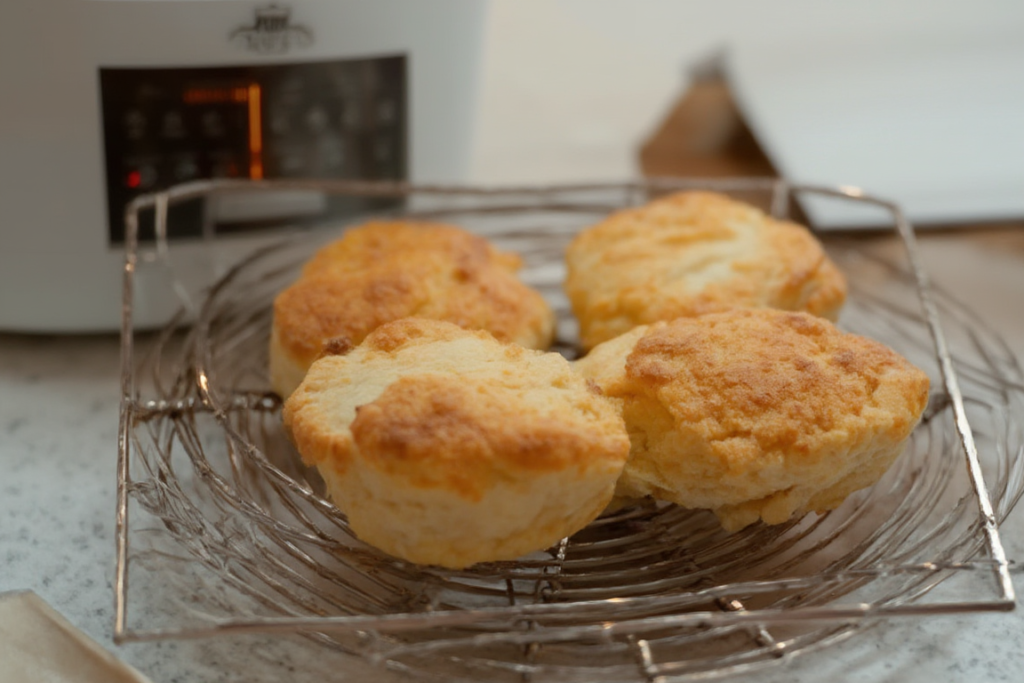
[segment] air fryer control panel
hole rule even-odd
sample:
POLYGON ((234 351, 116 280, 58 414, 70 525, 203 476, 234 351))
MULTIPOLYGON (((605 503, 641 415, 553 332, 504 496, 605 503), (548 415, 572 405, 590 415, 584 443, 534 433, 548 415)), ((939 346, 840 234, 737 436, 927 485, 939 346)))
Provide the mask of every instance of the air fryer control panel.
MULTIPOLYGON (((390 57, 265 66, 190 68, 100 68, 100 81, 110 243, 124 242, 123 208, 134 196, 192 180, 208 178, 355 178, 373 180, 406 180, 408 166, 406 57, 390 57)), ((260 219, 249 216, 245 221, 217 221, 201 200, 172 207, 168 222, 168 238, 195 238, 207 232, 234 232, 260 229, 260 219)), ((371 208, 333 197, 324 209, 337 216, 371 208)), ((140 239, 153 239, 153 217, 142 216, 140 239)), ((382 200, 366 200, 377 208, 382 200)))

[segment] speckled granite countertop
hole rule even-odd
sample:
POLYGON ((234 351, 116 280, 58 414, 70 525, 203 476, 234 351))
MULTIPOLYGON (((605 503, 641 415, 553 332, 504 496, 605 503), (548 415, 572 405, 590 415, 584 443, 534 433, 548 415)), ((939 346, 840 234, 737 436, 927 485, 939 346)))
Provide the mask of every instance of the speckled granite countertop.
MULTIPOLYGON (((113 644, 114 507, 119 347, 116 336, 56 337, 0 335, 0 591, 33 589, 79 628, 157 682, 246 680, 246 668, 259 660, 250 656, 259 643, 247 640, 142 643, 119 647, 113 644)), ((845 641, 786 662, 756 678, 760 681, 891 681, 895 682, 970 681, 1019 681, 1024 675, 1024 610, 1011 613, 892 620, 845 641)), ((1020 316, 1020 293, 1024 291, 1024 230, 967 237, 957 233, 924 238, 924 252, 935 280, 979 308, 1018 354, 1024 355, 1024 316, 1020 316)), ((1024 513, 1018 508, 1003 529, 1010 559, 1024 558, 1024 513)), ((363 663, 355 661, 339 680, 381 679, 363 663)))
MULTIPOLYGON (((266 642, 249 639, 140 643, 117 647, 112 643, 116 448, 119 388, 119 342, 115 336, 41 337, 0 333, 0 591, 31 589, 101 645, 158 683, 250 680, 263 663, 266 642)), ((762 36, 761 22, 740 22, 734 3, 721 9, 721 24, 711 24, 693 3, 678 3, 681 20, 662 23, 673 39, 663 43, 634 40, 650 31, 633 20, 605 35, 590 20, 597 10, 593 3, 561 3, 495 2, 490 22, 471 175, 474 183, 520 183, 622 179, 636 172, 635 149, 679 91, 682 66, 706 55, 733 28, 741 35, 762 36)), ((777 683, 833 681, 841 682, 916 683, 1024 680, 1024 608, 1011 613, 892 620, 819 651, 781 660, 779 668, 737 680, 777 683)), ((923 253, 935 281, 974 307, 1024 359, 1024 228, 1013 231, 939 234, 922 238, 923 253)), ((1002 529, 1010 559, 1024 560, 1024 508, 1021 504, 1002 529)), ((888 10, 884 16, 925 31, 945 14, 888 10)), ((383 680, 382 672, 354 661, 334 681, 383 680)), ((806 30, 794 13, 775 28, 790 36, 806 30)), ((1024 581, 1016 574, 1017 591, 1024 591, 1024 581)), ((859 17, 873 16, 858 6, 859 17)), ((673 3, 650 3, 665 9, 673 3)))

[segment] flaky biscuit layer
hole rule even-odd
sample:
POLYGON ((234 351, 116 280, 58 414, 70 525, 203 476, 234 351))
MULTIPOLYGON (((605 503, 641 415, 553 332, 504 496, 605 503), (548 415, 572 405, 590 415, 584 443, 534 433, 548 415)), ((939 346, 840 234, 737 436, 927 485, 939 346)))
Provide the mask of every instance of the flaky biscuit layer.
POLYGON ((501 343, 485 332, 468 331, 438 320, 407 319, 385 324, 369 334, 360 346, 318 359, 285 405, 284 420, 303 459, 322 472, 333 501, 348 517, 354 532, 363 540, 394 555, 415 562, 460 568, 477 562, 512 559, 545 548, 586 525, 598 515, 611 498, 629 450, 629 441, 616 408, 572 369, 561 356, 501 343))
POLYGON ((728 530, 739 529, 760 519, 771 524, 784 522, 799 512, 835 509, 850 493, 875 483, 897 457, 928 402, 929 378, 890 348, 867 338, 841 332, 827 321, 807 314, 763 309, 743 309, 653 324, 601 345, 575 366, 620 403, 633 448, 618 489, 622 497, 650 495, 688 507, 712 509, 728 530))
POLYGON ((579 233, 566 253, 568 272, 565 289, 579 322, 582 347, 589 349, 638 325, 742 307, 767 307, 808 312, 835 320, 846 297, 845 279, 809 231, 794 223, 772 219, 756 208, 715 193, 682 191, 638 208, 616 212, 602 222, 579 233))
POLYGON ((485 329, 502 341, 512 341, 529 348, 548 348, 554 333, 554 315, 541 295, 518 280, 515 273, 522 263, 517 255, 498 252, 485 239, 458 228, 440 224, 401 222, 376 222, 348 230, 342 238, 322 249, 305 265, 301 279, 276 297, 270 347, 271 385, 284 397, 293 391, 328 339, 344 338, 356 346, 374 329, 385 322, 411 316, 444 320, 469 329, 485 329))

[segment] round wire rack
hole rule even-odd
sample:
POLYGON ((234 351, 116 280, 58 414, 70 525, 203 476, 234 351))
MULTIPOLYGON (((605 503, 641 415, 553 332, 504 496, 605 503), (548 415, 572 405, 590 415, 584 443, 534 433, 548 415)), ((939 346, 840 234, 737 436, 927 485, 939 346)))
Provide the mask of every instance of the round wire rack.
POLYGON ((267 354, 273 296, 294 280, 302 263, 337 230, 305 233, 261 248, 239 263, 158 334, 140 335, 131 327, 133 280, 140 252, 131 218, 147 205, 158 207, 156 252, 173 256, 159 212, 180 199, 240 189, 236 183, 201 183, 142 199, 129 208, 119 482, 116 638, 121 641, 259 633, 301 634, 323 654, 306 662, 295 680, 333 666, 329 656, 359 657, 395 672, 434 680, 633 681, 702 679, 755 669, 837 642, 886 617, 1013 608, 1015 598, 997 528, 1024 491, 1024 433, 1014 417, 1024 414, 1024 375, 1013 353, 966 307, 931 287, 917 260, 913 232, 892 204, 858 196, 855 191, 791 186, 777 180, 671 182, 491 191, 340 182, 298 184, 333 192, 402 199, 388 214, 459 223, 524 256, 523 279, 543 292, 559 315, 559 351, 572 357, 576 329, 561 289, 563 248, 578 230, 617 208, 638 204, 661 192, 697 187, 733 193, 783 216, 802 193, 867 202, 890 212, 907 249, 904 261, 878 256, 853 238, 827 239, 827 247, 850 281, 850 296, 839 325, 891 345, 930 374, 933 390, 928 409, 903 454, 882 480, 830 513, 725 533, 712 514, 649 501, 608 514, 555 546, 513 562, 487 563, 456 571, 401 562, 360 542, 328 500, 318 473, 303 466, 280 425, 281 400, 268 389, 267 354), (129 625, 128 604, 139 617, 129 625))

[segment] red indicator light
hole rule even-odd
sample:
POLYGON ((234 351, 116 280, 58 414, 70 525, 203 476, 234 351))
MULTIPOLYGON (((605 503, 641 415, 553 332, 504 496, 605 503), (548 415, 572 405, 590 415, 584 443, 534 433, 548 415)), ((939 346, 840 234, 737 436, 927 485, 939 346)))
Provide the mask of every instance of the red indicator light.
POLYGON ((131 189, 136 189, 141 186, 142 178, 141 173, 137 170, 132 170, 127 175, 125 181, 126 186, 131 189))

